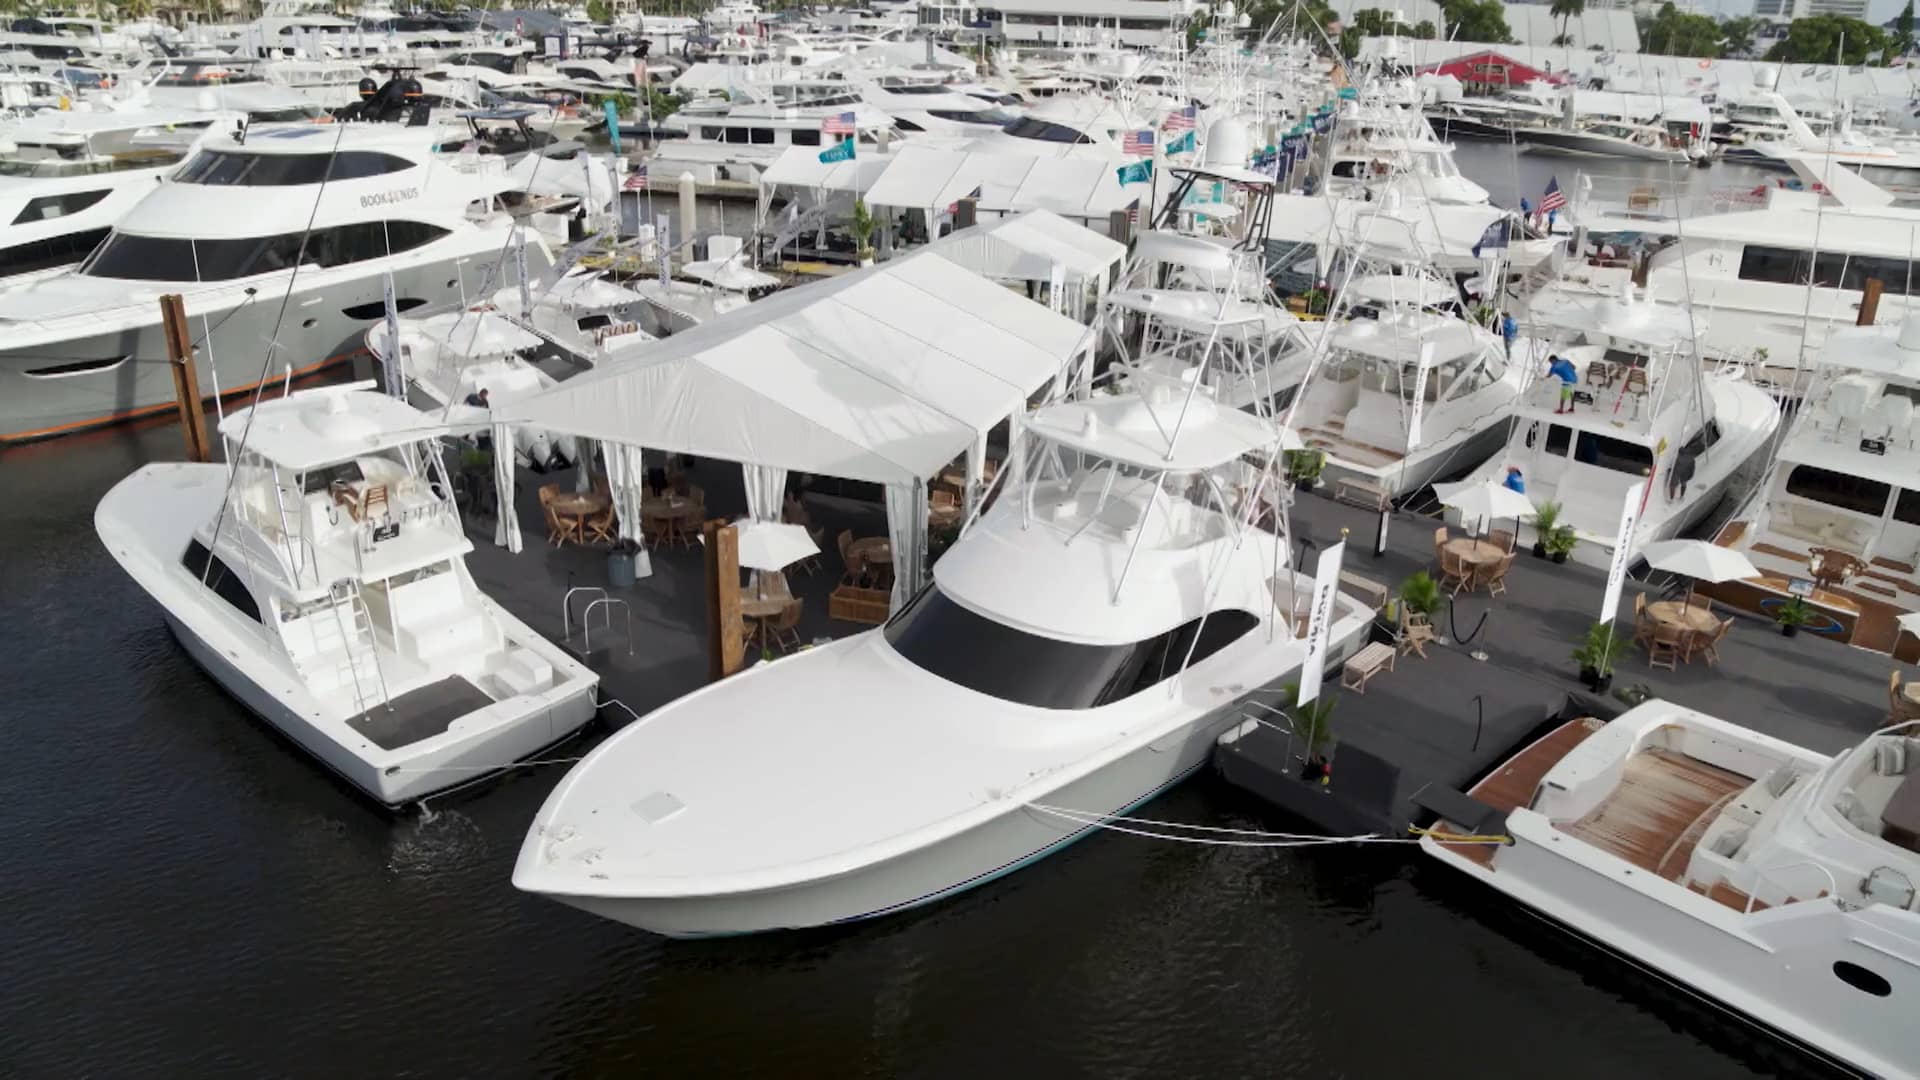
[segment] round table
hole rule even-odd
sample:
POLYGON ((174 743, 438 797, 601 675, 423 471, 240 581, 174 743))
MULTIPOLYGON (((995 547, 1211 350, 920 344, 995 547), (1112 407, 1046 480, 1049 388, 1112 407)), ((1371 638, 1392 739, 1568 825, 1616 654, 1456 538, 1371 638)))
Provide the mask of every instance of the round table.
POLYGON ((1719 620, 1707 609, 1683 604, 1678 601, 1661 601, 1648 604, 1646 610, 1649 617, 1658 622, 1697 632, 1711 632, 1719 626, 1719 620))
POLYGON ((1446 551, 1468 563, 1477 566, 1496 562, 1506 555, 1507 551, 1499 545, 1487 540, 1478 540, 1464 537, 1448 540, 1443 546, 1446 551))
POLYGON ((849 546, 849 552, 852 557, 867 565, 890 565, 893 560, 889 539, 873 537, 853 541, 849 546))
POLYGON ((603 512, 611 506, 611 498, 609 494, 596 491, 586 492, 562 492, 554 495, 549 502, 556 513, 569 517, 583 517, 590 516, 603 512))
POLYGON ((743 596, 740 607, 743 617, 755 619, 765 619, 779 615, 790 602, 789 598, 778 597, 756 598, 749 596, 743 596))

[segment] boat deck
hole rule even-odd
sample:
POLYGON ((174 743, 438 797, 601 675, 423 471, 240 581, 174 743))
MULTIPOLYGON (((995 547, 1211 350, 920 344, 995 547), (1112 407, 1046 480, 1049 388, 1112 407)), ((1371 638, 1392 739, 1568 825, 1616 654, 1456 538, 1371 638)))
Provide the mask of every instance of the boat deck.
POLYGON ((385 750, 395 750, 445 732, 453 721, 493 703, 493 699, 463 676, 455 675, 394 697, 384 706, 378 705, 349 719, 348 726, 385 750))
MULTIPOLYGON (((1530 745, 1473 786, 1468 793, 1477 800, 1505 813, 1528 805, 1544 776, 1573 749, 1604 725, 1593 718, 1582 718, 1566 723, 1530 745)), ((1483 843, 1443 845, 1481 865, 1492 869, 1498 847, 1483 843)), ((1436 823, 1435 830, 1445 832, 1460 832, 1459 826, 1444 820, 1436 823)))
POLYGON ((1627 759, 1617 788, 1593 811, 1577 821, 1556 823, 1556 828, 1650 872, 1662 872, 1672 880, 1685 870, 1686 860, 1674 857, 1681 845, 1698 836, 1698 828, 1730 796, 1746 788, 1753 780, 1682 754, 1662 749, 1647 749, 1627 759))

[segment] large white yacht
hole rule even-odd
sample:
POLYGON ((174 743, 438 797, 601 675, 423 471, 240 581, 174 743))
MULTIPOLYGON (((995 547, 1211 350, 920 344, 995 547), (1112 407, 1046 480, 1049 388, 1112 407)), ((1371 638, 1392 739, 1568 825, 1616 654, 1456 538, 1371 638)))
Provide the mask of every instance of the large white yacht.
POLYGON ((1913 658, 1920 655, 1911 636, 1902 637, 1896 618, 1920 608, 1920 419, 1920 316, 1909 316, 1902 325, 1843 329, 1833 333, 1815 359, 1813 376, 1792 426, 1778 448, 1771 473, 1723 529, 1717 542, 1743 549, 1763 576, 1749 581, 1713 587, 1716 596, 1744 607, 1769 612, 1798 595, 1814 615, 1805 629, 1860 646, 1913 658))
MULTIPOLYGON (((514 231, 509 213, 493 208, 512 185, 499 158, 435 154, 431 129, 378 124, 296 125, 238 139, 216 136, 133 209, 80 267, 0 295, 0 441, 49 436, 172 406, 174 394, 157 299, 178 292, 201 345, 201 389, 210 395, 324 367, 358 351, 363 327, 383 317, 383 278, 391 272, 402 309, 458 300, 485 285, 514 231), (263 369, 269 341, 278 345, 263 369)), ((531 273, 543 272, 553 260, 537 241, 527 253, 531 273)))
MULTIPOLYGON (((749 670, 661 708, 600 746, 562 781, 536 817, 514 869, 516 886, 637 927, 678 937, 816 926, 874 917, 936 901, 1029 864, 1093 830, 1089 817, 1127 812, 1200 767, 1217 735, 1239 721, 1246 696, 1298 676, 1307 651, 1295 618, 1313 588, 1288 566, 1286 541, 1260 525, 1260 494, 1278 481, 1271 471, 1249 477, 1242 455, 1278 456, 1279 432, 1270 422, 1218 404, 1191 380, 1134 378, 1131 390, 1080 392, 1017 422, 1015 461, 1002 471, 1004 490, 934 567, 933 580, 882 628, 749 670)), ((1331 613, 1328 664, 1336 668, 1357 646, 1372 612, 1340 595, 1331 613)))
POLYGON ((432 417, 359 384, 295 392, 230 414, 220 428, 225 464, 162 463, 145 466, 115 486, 99 503, 95 523, 102 542, 127 573, 159 603, 183 648, 235 697, 357 788, 388 806, 405 803, 503 769, 574 733, 594 716, 597 676, 480 593, 462 558, 472 548, 453 503, 432 417))
POLYGON ((1506 835, 1511 843, 1465 844, 1422 838, 1423 851, 1563 926, 1849 1070, 1880 1076, 1911 1076, 1920 1057, 1920 1028, 1912 1024, 1909 1006, 1920 987, 1920 725, 1877 732, 1849 752, 1831 758, 1671 703, 1654 699, 1607 723, 1576 719, 1524 749, 1469 792, 1478 822, 1442 823, 1442 828, 1506 835))
POLYGON ((1628 553, 1635 556, 1646 544, 1674 537, 1697 522, 1726 495, 1737 474, 1766 448, 1780 421, 1779 405, 1735 364, 1705 368, 1692 347, 1697 331, 1705 331, 1706 313, 1638 301, 1630 290, 1616 298, 1578 298, 1560 294, 1532 307, 1526 319, 1532 337, 1524 346, 1534 375, 1514 408, 1515 424, 1504 451, 1490 458, 1470 479, 1500 482, 1510 468, 1520 468, 1528 497, 1537 504, 1553 501, 1561 505, 1560 523, 1573 528, 1580 542, 1572 554, 1576 560, 1602 568, 1611 565, 1625 495, 1642 478, 1649 482, 1628 553), (1564 357, 1581 376, 1570 401, 1562 401, 1562 381, 1544 375, 1547 356, 1564 357))
POLYGON ((143 109, 126 111, 50 112, 23 118, 8 125, 0 137, 12 147, 0 157, 0 285, 11 285, 80 262, 105 238, 110 227, 156 187, 190 150, 191 143, 213 130, 229 135, 244 118, 239 114, 143 109))

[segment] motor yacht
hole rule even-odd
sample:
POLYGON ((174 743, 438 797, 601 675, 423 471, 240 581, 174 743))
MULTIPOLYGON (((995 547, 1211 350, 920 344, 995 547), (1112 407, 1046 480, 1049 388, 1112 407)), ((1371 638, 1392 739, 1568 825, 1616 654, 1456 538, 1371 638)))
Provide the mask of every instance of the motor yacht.
POLYGON ((1847 753, 1830 757, 1665 701, 1653 699, 1609 722, 1575 719, 1528 746, 1471 789, 1457 814, 1480 821, 1439 823, 1442 831, 1502 835, 1504 843, 1452 843, 1430 836, 1421 839, 1423 853, 1550 919, 1553 923, 1847 1070, 1880 1076, 1909 1076, 1920 1057, 1920 1032, 1908 1020, 1905 1007, 1920 985, 1920 724, 1875 732, 1847 753))
POLYGON ((1707 314, 1637 300, 1630 287, 1615 298, 1582 298, 1546 293, 1527 311, 1528 338, 1515 348, 1533 375, 1514 408, 1515 423, 1505 448, 1469 478, 1500 483, 1511 468, 1520 469, 1527 496, 1537 505, 1552 501, 1560 506, 1559 523, 1573 528, 1579 542, 1572 554, 1577 561, 1603 568, 1611 566, 1625 499, 1636 482, 1647 480, 1628 554, 1634 558, 1646 544, 1675 537, 1701 521, 1767 449, 1780 421, 1780 406, 1736 364, 1704 365, 1694 350, 1695 335, 1705 331, 1707 314), (1549 355, 1566 359, 1582 377, 1564 402, 1561 381, 1544 375, 1549 355))
POLYGON ((182 647, 230 694, 356 788, 387 806, 407 803, 503 769, 576 732, 594 716, 597 675, 495 604, 475 584, 462 559, 470 549, 440 456, 435 419, 371 390, 370 383, 298 391, 234 412, 219 426, 226 462, 146 465, 108 491, 95 513, 98 536, 122 568, 158 603, 182 647))
POLYGON ((1328 480, 1354 479, 1398 498, 1434 481, 1469 472, 1498 450, 1511 429, 1511 411, 1528 379, 1525 364, 1508 361, 1501 338, 1473 322, 1410 303, 1388 306, 1374 318, 1352 318, 1331 331, 1326 356, 1305 383, 1292 407, 1293 424, 1308 448, 1325 452, 1328 480))
POLYGON ((834 93, 807 97, 804 105, 756 101, 726 106, 724 112, 687 109, 669 116, 657 127, 665 133, 684 135, 662 145, 649 165, 650 175, 675 177, 688 172, 701 182, 753 182, 791 146, 830 148, 848 136, 823 130, 828 123, 850 113, 857 154, 866 155, 877 151, 882 140, 894 136, 894 118, 864 103, 857 89, 842 85, 834 93))
MULTIPOLYGON (((211 396, 326 367, 358 351, 363 328, 384 317, 383 282, 390 274, 401 309, 447 303, 513 282, 489 279, 513 235, 514 217, 498 206, 517 191, 498 158, 435 154, 431 129, 379 124, 297 125, 240 139, 214 135, 167 181, 146 194, 80 267, 0 294, 0 440, 37 439, 172 407, 175 399, 157 298, 179 292, 200 345, 200 388, 211 396)), ((531 273, 545 272, 553 258, 538 241, 529 250, 531 273)))
POLYGON ((1896 619, 1920 607, 1920 441, 1920 420, 1914 406, 1920 399, 1920 316, 1910 316, 1900 325, 1835 330, 1815 358, 1813 376, 1767 476, 1722 530, 1716 541, 1745 551, 1762 577, 1710 587, 1715 597, 1768 615, 1798 597, 1813 617, 1804 629, 1858 646, 1914 659, 1920 654, 1912 635, 1903 636, 1896 619))
MULTIPOLYGON (((1127 389, 1084 384, 1015 424, 1016 461, 1000 471, 1005 486, 933 568, 933 581, 881 628, 756 667, 665 706, 603 743, 561 781, 535 819, 514 869, 515 886, 654 933, 691 937, 817 926, 873 918, 937 901, 1030 864, 1094 830, 1092 819, 1141 805, 1204 764, 1213 739, 1241 719, 1248 697, 1297 677, 1308 650, 1297 634, 1311 579, 1288 568, 1287 542, 1262 525, 1261 492, 1274 492, 1277 475, 1244 464, 1243 455, 1279 456, 1279 429, 1256 416, 1219 405, 1191 380, 1137 380, 1127 389)), ((1356 648, 1372 614, 1361 601, 1335 593, 1326 663, 1335 668, 1356 648)))
POLYGON ((25 118, 7 125, 3 138, 12 148, 0 156, 0 286, 11 286, 80 262, 107 236, 109 229, 168 175, 201 136, 216 131, 230 135, 245 118, 239 114, 134 108, 126 111, 53 112, 25 118))

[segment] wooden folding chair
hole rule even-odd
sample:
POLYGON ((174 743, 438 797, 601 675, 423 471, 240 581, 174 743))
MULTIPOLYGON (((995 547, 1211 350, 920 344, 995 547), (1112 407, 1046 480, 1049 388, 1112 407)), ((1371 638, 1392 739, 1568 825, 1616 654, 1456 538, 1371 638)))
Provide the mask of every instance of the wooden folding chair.
POLYGON ((1468 587, 1472 579, 1473 572, 1459 556, 1442 548, 1440 553, 1441 587, 1446 590, 1451 582, 1449 597, 1455 597, 1464 588, 1468 587))
POLYGON ((1656 623, 1653 629, 1652 644, 1649 654, 1649 667, 1663 667, 1670 671, 1677 670, 1677 664, 1680 658, 1687 631, 1679 627, 1664 623, 1656 623))

